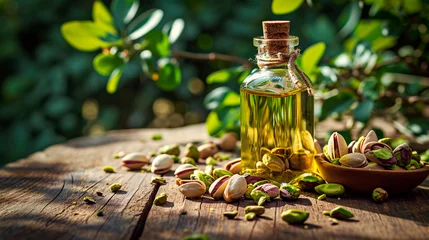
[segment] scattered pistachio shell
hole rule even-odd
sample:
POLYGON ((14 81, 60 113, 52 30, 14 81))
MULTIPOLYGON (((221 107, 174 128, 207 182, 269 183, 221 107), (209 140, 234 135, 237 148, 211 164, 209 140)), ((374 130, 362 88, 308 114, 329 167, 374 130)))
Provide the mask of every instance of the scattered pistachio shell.
POLYGON ((321 194, 325 194, 330 197, 338 197, 343 195, 345 191, 345 189, 341 184, 331 183, 327 183, 316 186, 315 188, 314 188, 317 193, 321 194))
POLYGON ((305 222, 308 218, 309 217, 309 213, 303 210, 294 209, 290 209, 286 211, 281 213, 281 219, 286 222, 290 224, 301 224, 305 222))

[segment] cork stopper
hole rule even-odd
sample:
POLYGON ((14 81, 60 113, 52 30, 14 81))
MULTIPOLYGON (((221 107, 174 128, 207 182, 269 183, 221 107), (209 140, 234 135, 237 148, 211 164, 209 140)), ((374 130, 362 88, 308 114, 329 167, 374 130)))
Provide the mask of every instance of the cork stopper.
MULTIPOLYGON (((290 21, 263 21, 262 23, 263 27, 263 31, 264 39, 268 40, 271 39, 287 39, 289 38, 290 28, 290 21)), ((286 41, 268 41, 266 45, 266 49, 269 55, 274 55, 278 53, 278 52, 285 53, 288 51, 288 41, 284 40, 286 41)))

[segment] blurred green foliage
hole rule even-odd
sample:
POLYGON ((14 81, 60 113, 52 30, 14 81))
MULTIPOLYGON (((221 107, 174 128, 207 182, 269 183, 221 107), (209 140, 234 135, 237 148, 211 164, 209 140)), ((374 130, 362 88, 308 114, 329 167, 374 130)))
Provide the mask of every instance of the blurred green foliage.
POLYGON ((108 129, 146 127, 173 127, 204 121, 208 110, 207 124, 212 133, 220 134, 227 129, 235 129, 238 125, 237 104, 239 85, 251 70, 240 64, 220 60, 198 61, 179 55, 180 51, 199 53, 219 52, 247 59, 253 57, 256 51, 252 45, 252 38, 261 34, 261 20, 287 19, 292 21, 291 34, 299 36, 302 49, 306 49, 298 63, 313 80, 318 92, 318 116, 322 119, 331 115, 340 120, 344 114, 352 114, 361 128, 370 124, 373 116, 380 115, 392 120, 400 131, 415 134, 423 141, 429 129, 427 124, 428 70, 428 50, 426 46, 429 39, 427 28, 429 13, 427 0, 382 0, 350 1, 342 0, 296 1, 296 9, 277 9, 275 5, 293 1, 226 0, 144 1, 113 1, 59 0, 54 1, 32 0, 0 0, 0 20, 3 24, 0 33, 1 94, 0 117, 0 146, 1 164, 20 158, 51 145, 77 136, 101 134, 108 129), (317 57, 324 52, 317 67, 317 57), (332 103, 342 100, 339 107, 332 103), (214 118, 220 120, 212 124, 214 118))

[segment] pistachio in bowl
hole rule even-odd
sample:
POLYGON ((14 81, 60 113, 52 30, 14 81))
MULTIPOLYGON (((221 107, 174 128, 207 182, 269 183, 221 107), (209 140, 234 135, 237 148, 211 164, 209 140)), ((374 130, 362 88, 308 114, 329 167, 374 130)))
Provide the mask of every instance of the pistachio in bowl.
POLYGON ((390 193, 396 194, 410 191, 423 182, 429 174, 429 166, 425 166, 425 162, 421 161, 419 155, 410 148, 406 142, 392 149, 390 139, 385 138, 379 140, 372 129, 366 136, 363 136, 356 141, 347 144, 342 135, 334 131, 327 144, 323 149, 323 153, 317 155, 315 159, 322 177, 328 182, 340 183, 356 192, 368 194, 378 187, 382 187, 390 193))

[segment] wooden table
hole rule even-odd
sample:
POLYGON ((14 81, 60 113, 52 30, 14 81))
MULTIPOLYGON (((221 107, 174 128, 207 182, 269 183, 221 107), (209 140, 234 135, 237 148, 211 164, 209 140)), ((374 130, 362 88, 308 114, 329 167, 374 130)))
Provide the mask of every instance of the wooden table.
POLYGON ((313 195, 303 196, 297 202, 272 201, 266 205, 266 214, 254 221, 248 222, 243 219, 245 206, 255 204, 251 201, 245 200, 229 204, 206 197, 195 199, 184 199, 174 184, 173 170, 166 175, 168 184, 158 187, 149 183, 153 174, 136 171, 128 171, 120 167, 120 161, 111 156, 119 151, 132 152, 138 151, 147 152, 155 150, 160 146, 170 143, 202 142, 208 139, 203 125, 195 125, 178 129, 164 130, 154 129, 113 131, 102 137, 88 137, 72 140, 64 144, 56 145, 34 154, 25 159, 4 166, 0 171, 0 239, 180 239, 192 233, 205 233, 212 239, 289 239, 293 238, 306 239, 343 239, 347 238, 366 239, 429 239, 429 179, 409 194, 390 198, 388 202, 380 204, 374 203, 369 196, 345 196, 340 199, 317 200, 313 195), (337 206, 344 206, 355 214, 355 221, 340 221, 339 225, 331 225, 321 211, 331 209, 337 206), (280 219, 280 213, 290 208, 304 209, 311 214, 305 225, 288 225, 280 219), (163 192, 168 193, 168 203, 162 206, 152 206, 154 197, 163 192), (238 219, 228 220, 221 213, 230 210, 239 210, 238 219), (123 184, 123 190, 115 194, 109 190, 109 185, 116 182, 123 184), (103 165, 111 165, 115 167, 115 173, 109 174, 102 171, 103 165), (96 204, 88 205, 82 200, 85 195, 91 196, 96 200, 96 204), (162 133, 165 138, 161 141, 152 141, 151 136, 155 133, 162 133), (104 216, 96 216, 99 209, 104 211, 104 216), (104 196, 97 196, 97 192, 102 192, 104 196))

